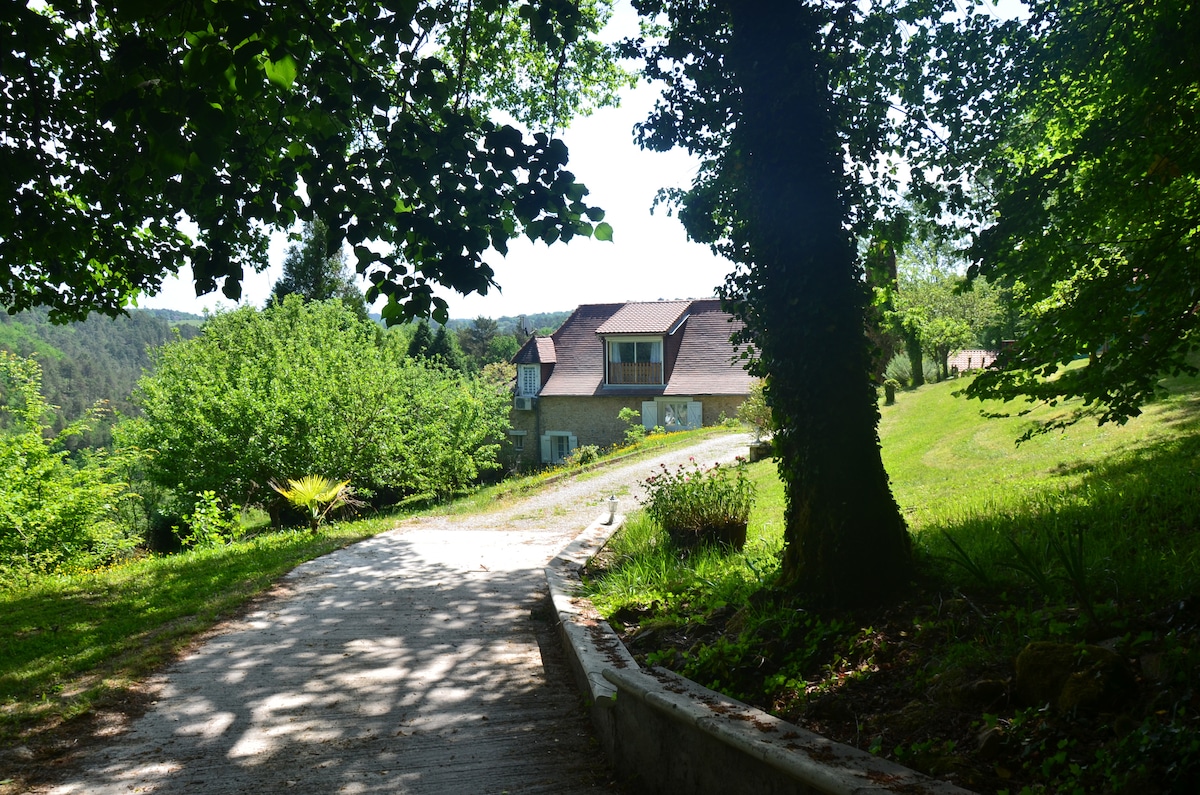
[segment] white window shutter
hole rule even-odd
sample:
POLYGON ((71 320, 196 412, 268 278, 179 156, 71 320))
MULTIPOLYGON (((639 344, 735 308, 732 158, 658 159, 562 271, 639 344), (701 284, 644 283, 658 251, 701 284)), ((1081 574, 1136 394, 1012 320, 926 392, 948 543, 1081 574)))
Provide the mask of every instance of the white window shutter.
POLYGON ((702 406, 701 402, 691 401, 687 403, 687 427, 690 429, 701 427, 703 423, 702 406))
POLYGON ((569 435, 568 440, 568 453, 575 450, 578 446, 578 438, 574 435, 569 435))
POLYGON ((657 404, 653 401, 644 401, 641 405, 641 412, 642 424, 645 429, 649 430, 658 424, 657 409, 657 404))
POLYGON ((547 463, 551 462, 551 440, 549 435, 542 435, 540 438, 541 463, 547 463))

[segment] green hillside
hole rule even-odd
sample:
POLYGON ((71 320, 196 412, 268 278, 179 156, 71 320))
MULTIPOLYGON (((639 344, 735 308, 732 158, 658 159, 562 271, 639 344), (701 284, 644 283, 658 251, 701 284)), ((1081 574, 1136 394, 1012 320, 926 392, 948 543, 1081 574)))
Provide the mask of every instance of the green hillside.
POLYGON ((964 382, 952 381, 898 394, 896 405, 882 407, 881 436, 883 455, 897 498, 921 547, 938 556, 961 560, 963 554, 990 567, 987 574, 998 582, 1022 580, 1014 564, 1014 541, 1036 551, 1050 572, 1054 558, 1044 547, 1052 538, 1068 536, 1081 538, 1083 562, 1097 573, 1096 594, 1115 598, 1132 590, 1147 599, 1173 598, 1200 584, 1200 546, 1196 530, 1200 523, 1200 496, 1195 488, 1195 462, 1200 451, 1200 382, 1192 378, 1169 381, 1171 395, 1146 407, 1142 415, 1122 426, 1100 425, 1086 419, 1062 431, 1046 432, 1018 445, 1015 440, 1035 423, 1045 424, 1077 406, 1038 407, 1027 415, 985 420, 980 413, 1017 412, 1028 406, 978 403, 953 396, 964 382))
MULTIPOLYGON (((176 332, 186 339, 200 333, 194 316, 181 313, 134 310, 127 316, 113 318, 94 316, 83 322, 60 325, 51 323, 45 310, 34 310, 12 315, 0 312, 0 348, 24 356, 35 356, 43 370, 43 394, 54 409, 52 428, 55 432, 82 416, 99 401, 106 401, 111 410, 128 415, 135 411, 129 399, 138 378, 151 365, 150 350, 175 338, 176 332)), ((73 440, 74 444, 101 445, 107 441, 107 428, 102 424, 91 433, 73 440)))

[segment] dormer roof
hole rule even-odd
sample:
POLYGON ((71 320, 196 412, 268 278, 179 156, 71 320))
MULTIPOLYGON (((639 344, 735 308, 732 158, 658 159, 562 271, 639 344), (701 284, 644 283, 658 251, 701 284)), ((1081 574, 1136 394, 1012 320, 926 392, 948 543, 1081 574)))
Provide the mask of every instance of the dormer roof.
POLYGON ((596 329, 596 333, 601 335, 618 334, 666 334, 673 330, 693 302, 689 301, 660 301, 658 302, 631 302, 623 305, 596 329))
POLYGON ((551 364, 556 363, 556 348, 552 337, 539 337, 535 336, 530 338, 514 357, 512 361, 516 364, 551 364))
POLYGON ((648 395, 746 395, 753 378, 745 371, 729 336, 742 325, 722 311, 718 299, 645 303, 580 305, 553 335, 530 339, 512 360, 518 364, 555 363, 539 394, 543 396, 575 396, 625 394, 648 395), (664 341, 676 340, 675 344, 663 345, 668 382, 660 385, 605 385, 605 335, 664 335, 664 341))

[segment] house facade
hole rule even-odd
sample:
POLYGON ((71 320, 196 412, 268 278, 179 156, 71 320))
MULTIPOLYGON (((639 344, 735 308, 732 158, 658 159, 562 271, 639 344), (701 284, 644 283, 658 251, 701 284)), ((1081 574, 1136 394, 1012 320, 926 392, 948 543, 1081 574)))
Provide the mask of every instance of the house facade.
POLYGON ((624 407, 639 411, 643 427, 681 430, 715 424, 722 414, 731 418, 748 395, 752 381, 729 338, 738 326, 715 299, 580 305, 552 336, 530 338, 513 359, 517 369, 510 437, 516 458, 524 465, 559 463, 579 445, 608 446, 623 441, 627 424, 618 418, 624 407))
POLYGON ((947 368, 951 373, 964 373, 976 370, 985 369, 991 366, 999 356, 999 352, 985 349, 966 349, 955 353, 948 357, 947 368))

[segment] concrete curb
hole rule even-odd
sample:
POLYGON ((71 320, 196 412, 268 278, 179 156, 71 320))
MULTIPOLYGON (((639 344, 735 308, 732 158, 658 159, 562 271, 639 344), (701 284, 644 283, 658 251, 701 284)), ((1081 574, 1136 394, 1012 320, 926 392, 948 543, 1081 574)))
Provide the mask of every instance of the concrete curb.
POLYGON ((970 795, 969 791, 924 775, 852 747, 839 744, 662 669, 643 670, 586 598, 579 597, 580 571, 625 521, 620 515, 608 526, 598 519, 557 555, 544 570, 558 617, 560 636, 580 690, 586 695, 598 739, 618 772, 638 793, 705 793, 754 792, 758 795, 793 793, 835 795, 899 792, 915 795, 970 795))
POLYGON ((558 616, 559 634, 578 688, 586 697, 597 737, 609 758, 613 759, 616 740, 613 709, 618 689, 604 678, 604 672, 610 670, 637 670, 639 666, 608 624, 603 621, 587 599, 577 596, 581 587, 580 571, 600 550, 612 535, 624 522, 624 516, 618 514, 609 526, 600 518, 567 545, 545 568, 548 589, 558 616))

